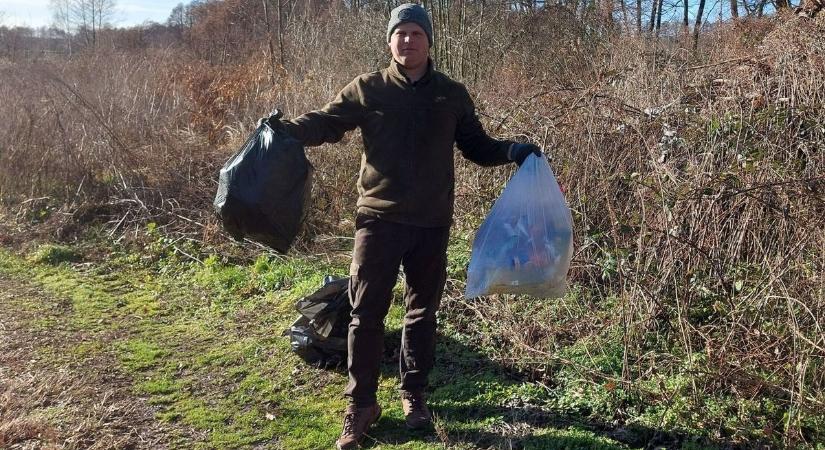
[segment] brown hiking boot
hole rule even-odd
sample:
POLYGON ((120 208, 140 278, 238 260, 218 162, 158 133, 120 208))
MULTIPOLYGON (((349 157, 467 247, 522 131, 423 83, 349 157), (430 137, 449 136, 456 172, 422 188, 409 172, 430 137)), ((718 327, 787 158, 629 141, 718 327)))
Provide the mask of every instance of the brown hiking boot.
POLYGON ((377 403, 371 406, 361 408, 357 408, 353 405, 348 406, 345 413, 342 434, 336 442, 337 450, 347 450, 357 448, 365 435, 366 430, 379 419, 381 412, 380 406, 377 403))
POLYGON ((432 422, 431 415, 423 396, 422 393, 402 392, 402 405, 407 428, 412 430, 421 429, 430 426, 432 422))

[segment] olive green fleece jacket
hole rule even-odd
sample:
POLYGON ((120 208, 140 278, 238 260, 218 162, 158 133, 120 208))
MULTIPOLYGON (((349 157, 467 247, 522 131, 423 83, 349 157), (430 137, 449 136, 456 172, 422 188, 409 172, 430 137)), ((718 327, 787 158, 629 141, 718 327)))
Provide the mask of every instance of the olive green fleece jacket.
POLYGON ((347 131, 360 127, 364 146, 358 183, 358 212, 394 222, 424 227, 448 226, 452 222, 455 178, 453 144, 457 145, 464 157, 483 166, 501 165, 509 162, 507 151, 512 142, 493 139, 486 134, 475 113, 474 104, 464 85, 433 69, 431 61, 427 73, 413 84, 403 73, 394 59, 388 68, 359 76, 347 85, 333 101, 320 110, 307 113, 290 121, 283 122, 287 132, 307 146, 338 142, 347 131))

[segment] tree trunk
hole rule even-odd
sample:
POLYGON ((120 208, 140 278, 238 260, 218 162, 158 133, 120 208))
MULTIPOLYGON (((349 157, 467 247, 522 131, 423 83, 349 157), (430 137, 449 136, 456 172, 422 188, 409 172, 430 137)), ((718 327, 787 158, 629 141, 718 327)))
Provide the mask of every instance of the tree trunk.
MULTIPOLYGON (((443 36, 447 36, 452 35, 451 30, 451 22, 452 16, 450 7, 451 3, 446 0, 444 0, 442 6, 445 15, 443 36)), ((449 72, 451 76, 455 76, 454 61, 452 50, 453 46, 451 41, 447 44, 451 44, 447 48, 446 55, 448 58, 448 62, 449 72)))
POLYGON ((628 17, 627 6, 625 0, 620 0, 621 9, 622 13, 622 23, 623 21, 622 28, 623 30, 629 28, 630 24, 628 17))
POLYGON ((686 29, 686 35, 690 25, 689 22, 689 1, 687 0, 683 0, 683 24, 685 31, 686 29))
POLYGON ((652 4, 652 8, 650 18, 649 26, 649 30, 650 32, 654 31, 656 22, 658 5, 659 5, 659 0, 653 0, 651 4, 652 4))
POLYGON ((601 0, 599 6, 601 10, 602 19, 605 26, 612 30, 613 20, 613 14, 615 6, 614 4, 614 0, 601 0))
POLYGON ((465 0, 459 0, 460 16, 459 28, 460 36, 459 65, 458 69, 459 77, 463 80, 465 76, 465 57, 466 59, 465 49, 467 45, 466 40, 466 7, 465 0))
POLYGON ((663 0, 658 0, 658 8, 656 18, 656 35, 658 38, 659 31, 661 27, 661 23, 663 11, 663 0))
POLYGON ((695 25, 693 35, 693 45, 694 51, 698 49, 698 43, 700 30, 702 23, 702 19, 704 11, 706 0, 699 0, 699 6, 695 25))
MULTIPOLYGON (((96 20, 98 12, 97 12, 95 7, 96 5, 93 0, 91 3, 91 19, 92 29, 91 27, 92 45, 95 49, 97 45, 97 33, 96 20)), ((783 1, 785 0, 778 0, 783 1)))
POLYGON ((262 0, 264 17, 265 24, 266 28, 267 40, 270 64, 270 82, 274 84, 276 76, 274 48, 272 37, 270 21, 268 11, 268 0, 262 0))
POLYGON ((283 68, 285 65, 284 57, 283 36, 283 28, 282 24, 283 18, 281 2, 283 0, 276 0, 277 4, 278 24, 278 37, 280 64, 283 68))
POLYGON ((767 0, 762 0, 759 4, 757 12, 757 17, 762 17, 764 13, 764 9, 767 3, 767 0))
POLYGON ((734 20, 738 20, 739 18, 738 4, 738 0, 730 0, 730 8, 731 16, 734 20))
POLYGON ((636 16, 637 32, 640 36, 642 32, 642 0, 636 0, 636 16))

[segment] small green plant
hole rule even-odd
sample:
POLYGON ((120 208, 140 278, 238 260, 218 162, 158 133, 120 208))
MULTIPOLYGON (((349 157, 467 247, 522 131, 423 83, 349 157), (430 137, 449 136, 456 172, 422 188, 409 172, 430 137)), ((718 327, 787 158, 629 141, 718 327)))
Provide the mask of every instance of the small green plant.
POLYGON ((195 270, 193 280, 198 285, 202 287, 212 289, 217 293, 219 298, 229 298, 233 295, 241 292, 250 293, 251 285, 249 270, 245 267, 233 265, 227 265, 222 262, 218 256, 213 254, 206 258, 203 266, 195 270))
POLYGON ((43 244, 36 249, 29 257, 30 261, 37 263, 55 265, 79 261, 81 258, 79 254, 73 249, 67 246, 56 244, 43 244))
POLYGON ((453 239, 448 248, 448 265, 447 267, 448 277, 461 280, 466 279, 466 272, 471 256, 471 236, 465 235, 453 239))

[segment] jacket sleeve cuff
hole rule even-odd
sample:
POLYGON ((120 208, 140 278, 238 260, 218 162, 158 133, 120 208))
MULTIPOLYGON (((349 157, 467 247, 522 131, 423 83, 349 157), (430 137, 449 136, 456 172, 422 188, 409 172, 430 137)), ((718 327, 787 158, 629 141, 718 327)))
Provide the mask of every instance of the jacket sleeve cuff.
POLYGON ((305 143, 305 139, 302 127, 299 125, 287 120, 282 120, 281 122, 285 130, 290 136, 299 141, 303 144, 305 143))

